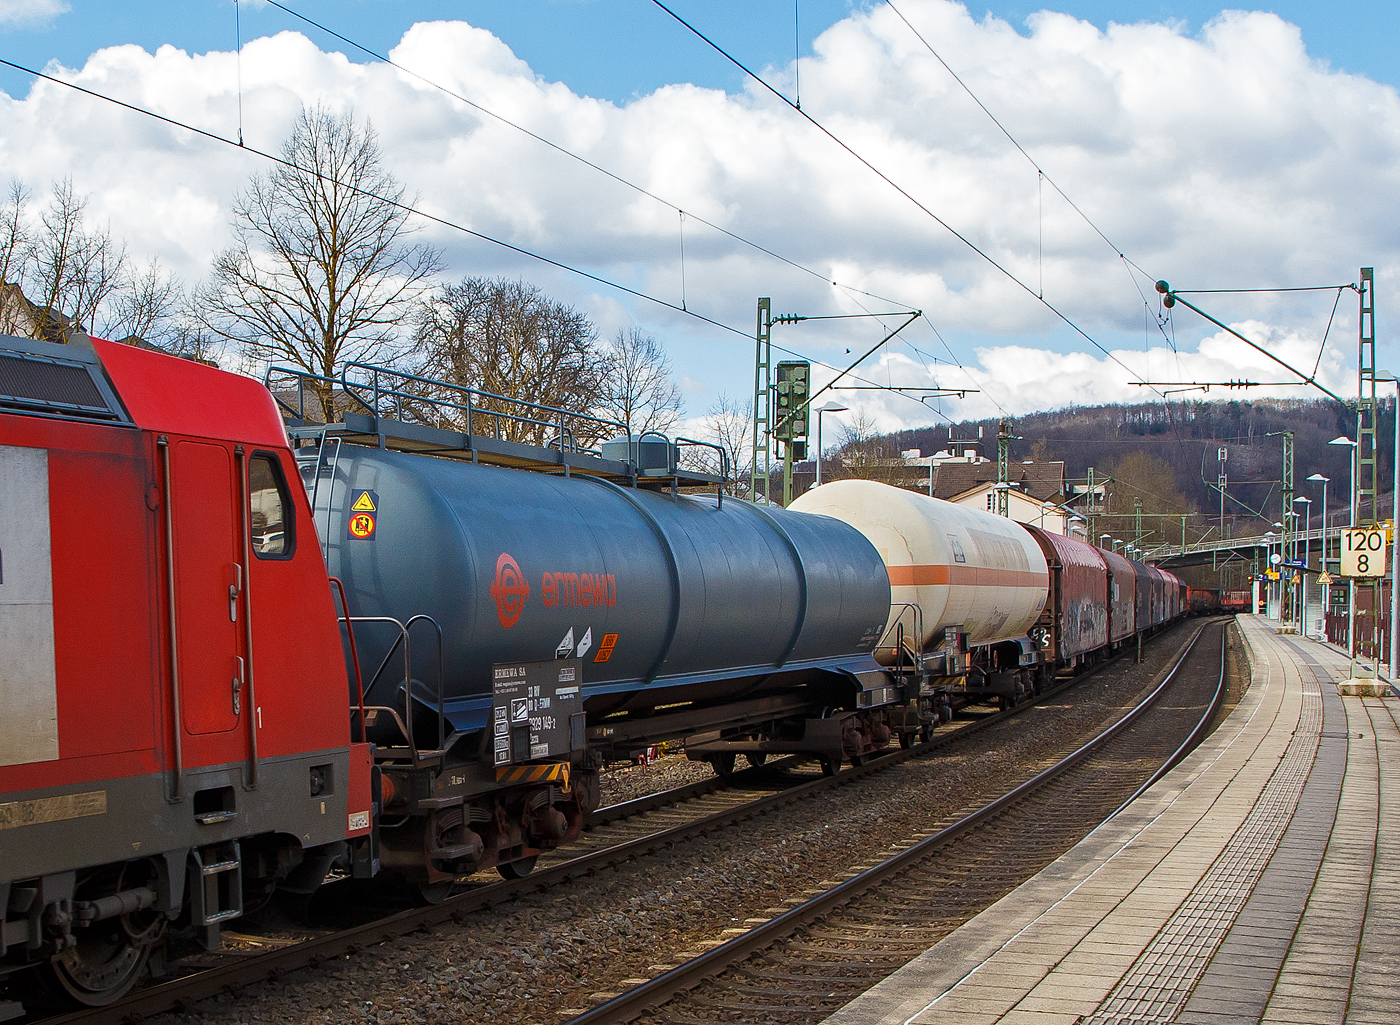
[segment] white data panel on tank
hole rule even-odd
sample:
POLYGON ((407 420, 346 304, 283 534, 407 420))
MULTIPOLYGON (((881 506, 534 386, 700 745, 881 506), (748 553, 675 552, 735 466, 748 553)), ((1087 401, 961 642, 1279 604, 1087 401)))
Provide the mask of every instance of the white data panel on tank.
POLYGON ((0 710, 0 766, 52 760, 59 758, 51 559, 48 452, 42 449, 0 445, 0 710))

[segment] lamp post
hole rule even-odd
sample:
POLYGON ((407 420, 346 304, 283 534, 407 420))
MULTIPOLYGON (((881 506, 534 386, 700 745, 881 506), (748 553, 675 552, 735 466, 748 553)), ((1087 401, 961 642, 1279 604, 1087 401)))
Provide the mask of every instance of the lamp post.
POLYGON ((822 413, 847 411, 849 407, 833 400, 817 410, 816 435, 816 441, 817 447, 815 465, 815 478, 814 487, 819 487, 821 482, 822 434, 822 413))
MULTIPOLYGON (((1273 530, 1269 530, 1265 532, 1266 544, 1266 563, 1270 572, 1278 573, 1275 562, 1274 541, 1278 536, 1273 530)), ((1266 615, 1270 614, 1268 609, 1274 604, 1276 592, 1275 583, 1270 579, 1266 595, 1266 615)), ((1273 523, 1274 527, 1281 527, 1280 523, 1273 523)))
MULTIPOLYGON (((1320 557, 1320 569, 1325 573, 1327 560, 1327 540, 1328 518, 1327 489, 1329 478, 1317 472, 1307 477, 1308 481, 1322 483, 1323 488, 1322 509, 1322 525, 1323 533, 1320 557)), ((1322 584, 1321 597, 1323 613, 1323 639, 1326 640, 1326 615, 1329 608, 1330 584, 1322 584)))
MULTIPOLYGON (((1357 514, 1356 501, 1356 465, 1358 442, 1344 436, 1340 436, 1327 443, 1331 445, 1351 446, 1350 472, 1349 527, 1355 527, 1357 514)), ((1352 675, 1355 671, 1354 662, 1355 658, 1354 635, 1355 613, 1355 587, 1353 581, 1348 581, 1348 627, 1347 631, 1348 655, 1353 662, 1352 675)))
POLYGON ((1293 499, 1295 504, 1302 503, 1305 507, 1304 552, 1302 576, 1301 580, 1302 602, 1300 606, 1299 631, 1300 635, 1306 636, 1307 575, 1310 559, 1310 510, 1311 500, 1305 496, 1298 496, 1293 499))

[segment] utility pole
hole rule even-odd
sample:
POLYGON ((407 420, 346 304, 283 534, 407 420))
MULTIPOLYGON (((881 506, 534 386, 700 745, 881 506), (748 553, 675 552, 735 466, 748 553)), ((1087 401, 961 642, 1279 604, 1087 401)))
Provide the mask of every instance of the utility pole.
POLYGON ((750 499, 757 503, 760 492, 758 482, 762 482, 762 494, 766 502, 769 498, 769 485, 771 442, 770 438, 771 420, 771 342, 772 322, 770 297, 758 298, 757 313, 755 379, 753 402, 753 426, 750 499))
POLYGON ((1016 440, 1011 432, 1012 420, 1004 419, 999 422, 997 455, 998 461, 995 506, 995 514, 1009 519, 1009 453, 1011 441, 1016 440))
MULTIPOLYGON (((1359 298, 1357 440, 1355 451, 1355 479, 1354 512, 1357 526, 1373 526, 1377 519, 1376 394, 1375 331, 1374 324, 1374 268, 1360 268, 1359 298)), ((1349 649, 1355 677, 1355 639, 1356 588, 1361 581, 1354 579, 1349 582, 1349 649)), ((1378 586, 1373 579, 1367 582, 1372 598, 1372 641, 1377 642, 1376 632, 1379 622, 1378 586)))
POLYGON ((1088 523, 1088 535, 1090 543, 1097 545, 1100 540, 1096 531, 1097 510, 1094 477, 1094 466, 1088 466, 1086 479, 1087 485, 1086 516, 1088 523))
POLYGON ((1134 498, 1134 504, 1135 510, 1134 514, 1135 518, 1135 540, 1134 544, 1137 549, 1141 550, 1142 540, 1143 535, 1142 528, 1142 504, 1140 498, 1134 498))
MULTIPOLYGON (((1283 523, 1283 544, 1281 550, 1287 553, 1285 561, 1296 561, 1296 554, 1293 550, 1296 546, 1296 513, 1293 507, 1294 491, 1294 431, 1282 431, 1283 458, 1281 499, 1284 511, 1279 520, 1283 523), (1291 530, 1289 516, 1293 517, 1291 530)), ((1287 592, 1290 599, 1290 603, 1296 605, 1296 595, 1289 576, 1281 571, 1281 584, 1284 579, 1290 580, 1287 592)), ((1296 607, 1292 611, 1296 618, 1296 607)), ((1286 567, 1290 572, 1293 567, 1286 567)))

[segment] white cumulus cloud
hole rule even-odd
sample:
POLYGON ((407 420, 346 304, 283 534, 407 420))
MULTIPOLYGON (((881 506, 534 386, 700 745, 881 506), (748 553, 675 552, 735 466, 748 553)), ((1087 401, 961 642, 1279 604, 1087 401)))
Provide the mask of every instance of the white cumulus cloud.
POLYGON ((64 0, 0 0, 0 27, 43 23, 70 10, 70 5, 64 0))
MULTIPOLYGON (((1187 289, 1354 282, 1359 264, 1377 266, 1383 362, 1391 359, 1387 311, 1400 308, 1400 101, 1394 89, 1310 59, 1297 29, 1271 13, 1224 12, 1193 38, 1171 24, 1094 25, 1044 11, 1018 29, 947 0, 905 0, 903 11, 1093 224, 1050 187, 888 7, 856 11, 821 34, 801 68, 803 108, 984 253, 985 259, 758 86, 734 94, 678 82, 618 105, 543 79, 493 34, 460 21, 415 24, 391 52, 397 62, 687 210, 688 219, 390 66, 355 63, 292 31, 248 42, 242 54, 242 130, 249 145, 275 151, 303 103, 350 107, 376 125, 391 169, 430 213, 750 332, 757 296, 773 296, 775 312, 829 314, 891 309, 879 296, 924 310, 949 347, 918 323, 860 371, 866 380, 919 385, 935 380, 982 388, 941 408, 954 417, 1145 397, 1131 380, 1287 380, 1284 370, 1181 307, 1159 328, 1153 278, 1187 289), (706 219, 814 271, 809 275, 703 225, 706 219), (1039 293, 1113 355, 1086 342, 1035 297, 1039 293)), ((228 237, 228 209, 248 175, 266 166, 255 157, 43 82, 22 96, 0 96, 0 156, 7 170, 41 192, 64 173, 135 251, 197 280, 228 237)), ((632 320, 667 341, 694 415, 719 391, 741 396, 752 386, 752 341, 439 226, 422 229, 446 250, 451 274, 523 275, 590 314, 605 337, 632 320)), ((120 46, 99 51, 64 78, 232 139, 240 126, 235 55, 120 46)), ((1336 294, 1200 296, 1201 305, 1295 365, 1311 371, 1336 294)), ((854 320, 778 328, 774 341, 837 366, 878 339, 876 323, 854 320)), ((1355 296, 1342 297, 1318 376, 1331 387, 1346 388, 1355 335, 1355 296)), ((933 414, 908 399, 848 393, 892 425, 929 421, 933 414)), ((781 88, 794 69, 764 71, 781 88)))

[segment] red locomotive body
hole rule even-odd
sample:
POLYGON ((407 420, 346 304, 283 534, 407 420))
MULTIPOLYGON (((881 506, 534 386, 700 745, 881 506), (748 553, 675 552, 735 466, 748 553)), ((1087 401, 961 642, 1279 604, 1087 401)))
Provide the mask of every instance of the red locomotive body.
POLYGON ((347 852, 346 837, 369 832, 370 776, 368 749, 349 745, 346 681, 339 629, 309 508, 273 399, 260 384, 184 360, 99 341, 87 348, 0 338, 0 700, 0 908, 6 908, 0 952, 11 965, 43 960, 62 986, 82 1003, 110 1001, 134 981, 148 952, 172 922, 198 932, 241 913, 244 894, 257 895, 296 871, 315 875, 347 852))

